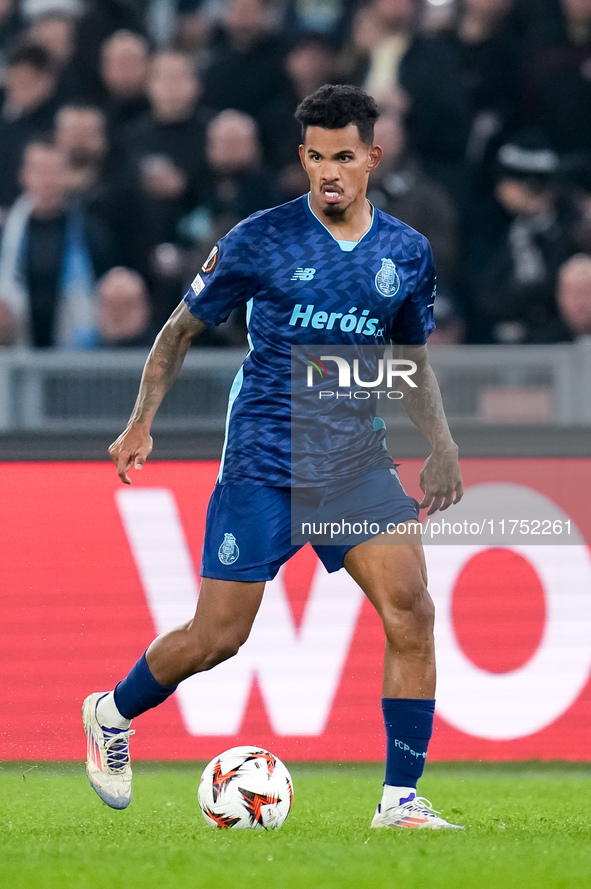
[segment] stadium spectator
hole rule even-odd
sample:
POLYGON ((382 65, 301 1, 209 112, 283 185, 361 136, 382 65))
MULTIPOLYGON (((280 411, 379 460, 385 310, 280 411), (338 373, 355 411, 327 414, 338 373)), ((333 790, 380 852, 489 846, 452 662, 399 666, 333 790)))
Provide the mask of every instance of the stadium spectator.
POLYGON ((147 90, 151 110, 128 128, 128 146, 139 172, 140 181, 148 203, 154 244, 175 240, 177 223, 198 201, 205 160, 205 129, 210 116, 199 104, 201 88, 193 63, 187 55, 179 52, 164 51, 155 55, 151 61, 147 82, 147 90))
POLYGON ((33 44, 20 42, 7 53, 3 92, 0 96, 0 168, 2 172, 0 179, 0 207, 5 208, 14 202, 19 192, 18 174, 25 145, 33 138, 51 130, 55 114, 59 106, 57 91, 57 73, 50 55, 43 47, 33 44))
POLYGON ((218 43, 211 48, 211 60, 203 72, 204 103, 216 111, 232 108, 251 115, 259 122, 262 118, 267 108, 282 97, 289 95, 289 83, 283 67, 285 48, 283 41, 277 36, 277 6, 270 0, 229 0, 222 21, 222 31, 218 43))
MULTIPOLYGON (((373 201, 429 236, 438 262, 440 294, 451 298, 452 314, 465 314, 470 341, 522 341, 552 341, 558 328, 554 289, 558 265, 574 252, 591 253, 591 116, 591 0, 457 0, 450 5, 452 27, 425 34, 423 0, 283 0, 170 0, 166 33, 154 29, 163 5, 135 0, 58 0, 51 2, 0 0, 0 58, 9 38, 19 37, 8 49, 9 64, 0 100, 0 220, 20 195, 19 172, 24 146, 56 128, 56 139, 69 155, 68 180, 76 201, 114 233, 114 263, 139 271, 155 296, 154 316, 160 324, 188 277, 183 247, 208 252, 212 241, 238 213, 299 195, 307 186, 295 153, 300 135, 292 113, 298 101, 325 81, 362 83, 380 98, 384 114, 377 131, 389 146, 405 133, 409 149, 384 160, 370 182, 373 201), (498 148, 525 125, 535 124, 561 158, 561 192, 552 178, 548 231, 533 231, 545 214, 523 212, 512 203, 528 176, 519 174, 520 186, 496 183, 498 148), (249 174, 218 170, 206 158, 206 129, 212 114, 232 108, 255 118, 263 147, 249 174), (543 256, 548 272, 543 310, 525 322, 516 301, 501 294, 492 300, 492 280, 513 281, 511 238, 519 240, 527 230, 543 256), (151 58, 146 29, 159 47, 191 45, 202 69, 203 90, 189 55, 166 49, 151 58), (454 262, 452 246, 461 236, 463 249, 454 262), (349 31, 351 44, 341 55, 339 47, 349 31), (474 329, 467 288, 477 317, 474 329), (513 306, 505 320, 503 301, 513 306), (108 139, 100 110, 108 117, 108 139)), ((245 135, 244 154, 253 146, 245 135)))
POLYGON ((24 26, 20 5, 17 0, 0 0, 0 74, 4 70, 4 56, 6 48, 10 45, 22 30, 24 26))
POLYGON ((146 39, 142 35, 121 29, 105 41, 101 48, 99 72, 103 89, 103 93, 100 103, 105 110, 110 126, 115 134, 122 127, 145 113, 149 106, 146 94, 146 83, 149 61, 149 47, 146 39))
POLYGON ((106 348, 137 347, 148 347, 152 345, 156 332, 151 325, 151 310, 148 292, 143 278, 135 271, 122 267, 115 267, 106 273, 97 283, 97 323, 100 340, 99 345, 106 348))
POLYGON ((27 35, 31 42, 44 47, 52 58, 58 70, 63 71, 72 58, 75 44, 76 22, 75 16, 62 11, 52 11, 36 16, 28 28, 27 35))
POLYGON ((427 173, 455 192, 465 188, 464 159, 470 123, 470 105, 468 92, 462 81, 459 53, 445 39, 435 36, 426 36, 420 33, 421 0, 371 0, 370 4, 358 12, 353 33, 354 42, 353 69, 349 68, 348 76, 376 98, 383 108, 389 108, 404 113, 411 151, 418 156, 427 173))
POLYGON ((539 34, 549 34, 560 20, 560 0, 514 0, 514 6, 511 18, 520 43, 524 46, 539 34))
POLYGON ((275 103, 269 106, 261 121, 261 131, 265 158, 271 167, 278 174, 282 192, 286 199, 295 198, 308 190, 308 180, 299 160, 298 147, 301 141, 301 129, 294 116, 294 110, 302 100, 326 83, 336 83, 337 52, 334 44, 321 35, 313 33, 299 35, 285 58, 285 67, 290 83, 290 93, 281 95, 275 103))
POLYGON ((408 98, 404 93, 400 80, 400 66, 418 30, 421 13, 421 3, 414 0, 371 0, 368 6, 360 8, 358 12, 358 19, 360 26, 365 18, 367 23, 363 29, 363 34, 366 42, 364 47, 369 55, 363 62, 363 76, 365 87, 381 106, 392 107, 400 110, 407 107, 408 98), (368 24, 374 32, 368 31, 368 24))
POLYGON ((565 262, 560 268, 558 276, 557 301, 561 317, 567 332, 567 338, 576 342, 591 342, 591 255, 585 254, 577 254, 565 262))
MULTIPOLYGON (((468 145, 468 158, 475 172, 480 173, 485 161, 494 159, 495 152, 502 143, 502 138, 515 129, 516 124, 515 115, 516 86, 519 72, 519 43, 512 17, 515 0, 458 0, 455 6, 455 20, 447 38, 460 56, 461 77, 470 97, 472 121, 468 145)), ((490 189, 493 183, 489 176, 482 185, 490 189)))
POLYGON ((556 278, 560 265, 575 251, 557 199, 556 174, 560 160, 544 140, 532 134, 523 134, 504 144, 497 155, 499 168, 496 189, 497 200, 510 219, 496 249, 491 251, 491 257, 475 286, 476 299, 484 325, 484 340, 501 343, 553 342, 560 326, 555 296, 556 278))
MULTIPOLYGON (((256 121, 251 116, 228 108, 216 116, 208 125, 206 146, 208 175, 201 203, 180 223, 179 232, 183 242, 189 248, 183 259, 184 278, 190 277, 190 270, 203 263, 213 244, 228 232, 235 224, 258 210, 269 208, 279 203, 280 199, 273 177, 262 165, 262 153, 256 121)), ((232 313, 229 321, 209 333, 209 342, 230 345, 243 345, 245 341, 244 312, 232 313)))
POLYGON ((73 348, 90 348, 97 338, 93 292, 95 278, 112 266, 112 248, 108 234, 98 222, 68 200, 67 158, 63 150, 48 142, 34 141, 25 148, 22 171, 23 193, 9 213, 4 229, 0 251, 0 298, 10 309, 16 329, 15 343, 42 347, 55 345, 73 348))
POLYGON ((61 102, 73 100, 80 95, 80 87, 73 66, 73 56, 75 48, 77 17, 73 11, 60 10, 58 5, 57 9, 39 14, 34 17, 26 32, 29 40, 34 43, 44 47, 52 58, 58 78, 58 92, 61 102))
POLYGON ((284 9, 282 28, 285 34, 291 36, 305 34, 312 32, 322 36, 327 40, 342 44, 349 30, 351 23, 351 19, 357 5, 356 0, 316 0, 312 3, 301 0, 287 0, 284 9))
MULTIPOLYGON (((174 15, 164 23, 164 28, 160 22, 159 33, 155 33, 157 16, 151 15, 151 21, 152 27, 151 36, 157 46, 164 48, 173 45, 179 49, 199 58, 201 52, 207 54, 207 50, 223 10, 223 4, 213 3, 206 3, 201 0, 172 0, 172 5, 176 7, 174 15)), ((162 5, 159 10, 162 18, 162 5)), ((153 9, 157 8, 155 3, 153 9)))
POLYGON ((310 32, 299 36, 293 44, 285 59, 285 66, 292 90, 292 97, 297 104, 321 86, 334 80, 336 76, 336 45, 317 33, 310 32))
POLYGON ((105 116, 100 108, 92 106, 66 105, 56 115, 55 142, 67 153, 69 161, 69 179, 71 192, 83 207, 106 226, 113 236, 116 262, 130 267, 143 274, 147 272, 149 265, 149 251, 153 240, 147 203, 133 170, 121 157, 110 149, 105 116))
POLYGON ((143 15, 137 4, 132 0, 86 0, 84 12, 78 23, 76 38, 76 46, 72 65, 79 88, 79 96, 94 103, 99 103, 104 96, 104 89, 99 76, 101 49, 105 41, 119 30, 126 30, 138 34, 143 34, 143 15))
POLYGON ((591 0, 560 0, 560 16, 556 21, 548 20, 550 24, 535 33, 529 53, 524 78, 524 91, 521 112, 523 125, 536 127, 542 130, 559 153, 591 151, 591 25, 591 0))
POLYGON ((457 267, 459 255, 457 210, 449 193, 438 183, 426 176, 416 159, 411 156, 407 150, 404 127, 399 115, 393 112, 387 112, 380 117, 375 126, 375 141, 382 147, 383 155, 380 164, 371 175, 368 196, 373 204, 424 234, 430 241, 436 262, 440 292, 445 292, 449 299, 456 289, 457 267))
POLYGON ((262 153, 256 122, 252 117, 241 112, 229 109, 217 115, 208 125, 206 146, 208 173, 202 202, 188 220, 184 220, 183 231, 189 234, 195 232, 195 241, 203 240, 203 247, 207 249, 241 220, 259 210, 268 208, 279 202, 279 196, 272 176, 262 167, 262 153))
POLYGON ((559 173, 559 180, 561 188, 561 198, 564 203, 566 212, 570 217, 570 233, 577 252, 587 253, 591 254, 591 154, 575 154, 566 156, 561 162, 559 173))

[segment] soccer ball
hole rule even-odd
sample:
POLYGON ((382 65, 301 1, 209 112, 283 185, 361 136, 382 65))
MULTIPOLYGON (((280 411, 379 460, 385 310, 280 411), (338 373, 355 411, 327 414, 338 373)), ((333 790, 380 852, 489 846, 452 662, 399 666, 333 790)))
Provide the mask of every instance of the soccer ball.
POLYGON ((285 765, 268 751, 258 747, 240 746, 228 750, 217 756, 206 766, 199 784, 198 799, 204 818, 210 826, 220 828, 259 829, 280 828, 288 816, 293 800, 293 787, 291 777, 285 765))

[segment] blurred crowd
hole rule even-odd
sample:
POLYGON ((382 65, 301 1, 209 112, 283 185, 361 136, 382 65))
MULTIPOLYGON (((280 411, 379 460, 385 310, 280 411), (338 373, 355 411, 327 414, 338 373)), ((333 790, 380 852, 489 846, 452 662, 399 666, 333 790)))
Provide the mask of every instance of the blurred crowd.
MULTIPOLYGON (((438 268, 437 328, 432 343, 552 343, 591 338, 591 0, 0 0, 0 345, 77 348, 149 346, 215 242, 244 216, 306 193, 307 181, 296 154, 301 135, 293 115, 299 101, 324 83, 354 83, 376 97, 383 112, 375 131, 385 157, 369 182, 371 203, 423 232, 431 241, 438 268)), ((237 312, 226 324, 203 335, 209 345, 239 345, 245 342, 245 319, 237 312)))

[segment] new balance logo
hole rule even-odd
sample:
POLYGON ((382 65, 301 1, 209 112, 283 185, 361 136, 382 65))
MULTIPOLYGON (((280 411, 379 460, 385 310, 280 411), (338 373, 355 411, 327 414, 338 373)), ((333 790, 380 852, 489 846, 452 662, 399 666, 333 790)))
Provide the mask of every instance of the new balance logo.
POLYGON ((316 272, 316 268, 299 268, 295 270, 295 271, 291 279, 293 281, 297 280, 304 281, 308 281, 312 280, 316 272))

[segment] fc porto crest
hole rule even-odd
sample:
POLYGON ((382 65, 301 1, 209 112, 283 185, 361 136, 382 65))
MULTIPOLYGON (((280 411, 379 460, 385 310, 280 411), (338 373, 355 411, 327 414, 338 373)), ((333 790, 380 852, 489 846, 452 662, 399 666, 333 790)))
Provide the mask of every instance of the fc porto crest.
POLYGON ((230 533, 224 533, 224 539, 218 550, 218 555, 220 562, 224 565, 231 565, 236 562, 239 556, 239 550, 234 535, 230 533))
POLYGON ((375 277, 375 284, 376 288, 381 295, 388 298, 394 296, 400 288, 400 278, 394 262, 388 258, 381 258, 382 265, 375 277))

